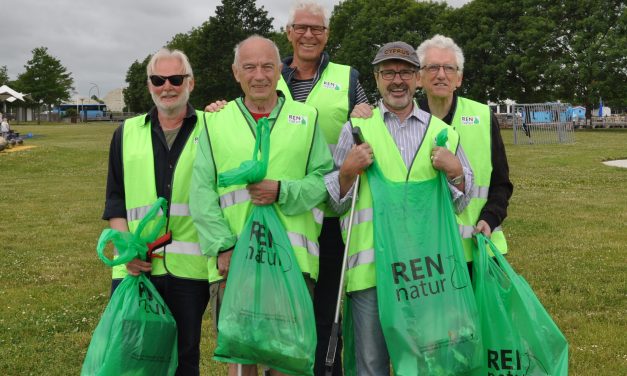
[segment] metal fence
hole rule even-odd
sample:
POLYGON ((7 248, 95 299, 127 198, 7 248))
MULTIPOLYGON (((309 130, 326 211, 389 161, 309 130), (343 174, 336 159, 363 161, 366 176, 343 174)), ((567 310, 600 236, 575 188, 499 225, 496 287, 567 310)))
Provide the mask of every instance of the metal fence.
POLYGON ((514 106, 513 126, 514 140, 514 144, 552 144, 573 143, 575 140, 570 105, 565 103, 544 103, 542 104, 519 104, 514 106))

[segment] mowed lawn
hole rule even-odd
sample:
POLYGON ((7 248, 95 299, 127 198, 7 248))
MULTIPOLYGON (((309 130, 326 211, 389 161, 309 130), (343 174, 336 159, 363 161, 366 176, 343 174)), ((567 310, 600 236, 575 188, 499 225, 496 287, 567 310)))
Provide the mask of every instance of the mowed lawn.
MULTIPOLYGON (((35 134, 25 142, 37 148, 12 153, 0 152, 0 375, 75 375, 79 373, 93 331, 108 300, 110 284, 110 270, 97 258, 95 247, 99 234, 107 224, 100 219, 103 207, 109 142, 116 125, 108 123, 83 125, 20 125, 12 127, 18 132, 35 134)), ((504 226, 510 245, 509 261, 529 282, 570 342, 570 375, 625 375, 627 369, 627 169, 605 166, 600 162, 611 159, 627 159, 627 131, 616 130, 578 131, 575 136, 576 143, 567 145, 513 145, 512 130, 503 130, 515 190, 504 226)), ((202 375, 225 375, 225 368, 210 359, 215 343, 207 313, 202 344, 202 375)))

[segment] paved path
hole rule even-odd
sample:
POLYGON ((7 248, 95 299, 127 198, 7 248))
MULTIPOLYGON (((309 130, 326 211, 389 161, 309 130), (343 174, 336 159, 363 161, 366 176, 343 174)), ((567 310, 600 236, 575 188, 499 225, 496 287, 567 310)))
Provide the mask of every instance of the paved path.
POLYGON ((610 161, 602 162, 606 165, 610 166, 627 168, 627 160, 613 160, 615 161, 610 161))

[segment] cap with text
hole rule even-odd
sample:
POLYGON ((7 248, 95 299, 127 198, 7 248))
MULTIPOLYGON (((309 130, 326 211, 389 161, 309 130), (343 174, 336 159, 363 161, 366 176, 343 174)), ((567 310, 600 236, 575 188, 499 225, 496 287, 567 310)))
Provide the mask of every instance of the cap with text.
POLYGON ((409 63, 416 66, 416 67, 420 67, 419 61, 415 49, 408 44, 404 42, 400 41, 393 42, 387 43, 380 48, 372 62, 373 65, 389 60, 401 60, 409 63))

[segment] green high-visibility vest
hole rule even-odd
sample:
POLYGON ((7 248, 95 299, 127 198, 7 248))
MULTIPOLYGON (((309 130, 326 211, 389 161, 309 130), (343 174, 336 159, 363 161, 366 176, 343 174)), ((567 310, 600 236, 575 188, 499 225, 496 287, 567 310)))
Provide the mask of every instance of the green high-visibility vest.
MULTIPOLYGON (((333 154, 333 152, 338 141, 342 127, 348 119, 349 103, 349 93, 350 73, 351 67, 330 62, 309 94, 305 102, 318 110, 318 123, 333 154)), ((278 84, 277 89, 282 91, 287 99, 292 100, 291 93, 287 85, 282 76, 281 77, 278 84)))
MULTIPOLYGON (((474 227, 478 221, 482 209, 487 201, 491 178, 492 169, 491 142, 491 111, 489 106, 464 98, 458 97, 456 109, 451 125, 460 135, 460 141, 474 174, 474 185, 471 195, 471 199, 468 205, 461 213, 457 214, 457 218, 467 261, 472 261, 473 249, 476 245, 473 236, 474 227)), ((492 231, 491 240, 503 254, 507 252, 507 243, 501 225, 492 231)))
MULTIPOLYGON (((172 185, 172 196, 168 202, 169 218, 167 229, 172 231, 173 242, 154 253, 164 258, 152 258, 152 274, 157 276, 168 274, 181 278, 207 280, 207 258, 200 250, 199 239, 189 211, 189 192, 191 181, 192 169, 202 125, 203 113, 196 110, 198 120, 185 145, 175 167, 172 185)), ((123 149, 122 153, 124 174, 125 201, 129 231, 134 231, 151 206, 157 199, 157 192, 155 184, 155 172, 151 123, 145 121, 145 114, 125 121, 123 132, 123 149)), ((113 278, 122 278, 127 274, 124 264, 113 268, 113 278)))
MULTIPOLYGON (((353 126, 361 129, 365 142, 371 145, 376 159, 387 179, 395 182, 414 181, 423 181, 436 178, 438 171, 432 167, 430 156, 435 143, 436 136, 443 129, 449 128, 447 124, 435 117, 431 116, 424 138, 411 166, 412 170, 408 171, 394 140, 385 126, 382 115, 378 108, 373 110, 373 115, 368 119, 352 119, 353 126)), ((360 180, 358 199, 356 204, 348 256, 346 276, 347 292, 363 290, 376 286, 375 259, 373 232, 373 211, 372 198, 367 177, 362 173, 360 180)), ((447 147, 451 152, 455 153, 460 138, 455 131, 449 131, 447 147)), ((349 211, 341 217, 342 234, 345 241, 347 233, 349 211)))
MULTIPOLYGON (((324 70, 321 76, 307 97, 305 103, 314 106, 318 111, 318 123, 323 133, 332 155, 333 155, 342 127, 348 121, 349 102, 350 66, 332 63, 330 62, 324 70)), ((282 75, 278 83, 277 89, 282 91, 288 100, 293 100, 291 93, 282 75)), ((326 203, 322 203, 317 207, 325 212, 325 217, 338 217, 335 213, 326 206, 326 203)))
MULTIPOLYGON (((296 180, 306 177, 309 153, 312 146, 317 117, 316 108, 287 99, 278 112, 277 118, 271 129, 269 162, 266 179, 277 180, 296 180)), ((207 115, 207 131, 217 175, 240 166, 243 161, 250 160, 255 144, 255 122, 244 107, 240 108, 237 101, 231 101, 221 111, 207 115)), ((277 214, 285 228, 289 238, 301 271, 316 281, 318 274, 318 262, 319 250, 318 240, 324 212, 316 208, 297 215, 288 216, 282 213, 279 206, 275 204, 277 214)), ((234 185, 227 187, 218 187, 217 192, 219 196, 220 206, 232 232, 239 236, 252 209, 250 197, 245 185, 234 185)), ((221 280, 222 276, 217 273, 216 263, 217 257, 210 257, 208 265, 209 283, 221 280)))

